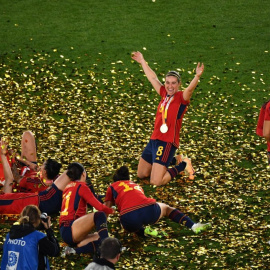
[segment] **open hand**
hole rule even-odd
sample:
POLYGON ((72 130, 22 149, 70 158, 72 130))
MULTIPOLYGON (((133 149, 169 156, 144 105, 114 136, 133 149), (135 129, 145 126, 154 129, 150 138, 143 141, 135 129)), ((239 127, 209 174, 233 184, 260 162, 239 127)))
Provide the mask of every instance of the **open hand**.
POLYGON ((132 59, 141 64, 144 60, 144 58, 141 52, 137 51, 136 52, 132 52, 131 57, 132 59))
POLYGON ((0 147, 1 150, 0 151, 1 154, 4 155, 7 153, 7 145, 8 145, 6 141, 5 142, 3 138, 1 138, 0 147))
POLYGON ((200 77, 202 74, 204 70, 204 64, 202 63, 201 65, 200 62, 199 62, 196 68, 196 75, 200 77))

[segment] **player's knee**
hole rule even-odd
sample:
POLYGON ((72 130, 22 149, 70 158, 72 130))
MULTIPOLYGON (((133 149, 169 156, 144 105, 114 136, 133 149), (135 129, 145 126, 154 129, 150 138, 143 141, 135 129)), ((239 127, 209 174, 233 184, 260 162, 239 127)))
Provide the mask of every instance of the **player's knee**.
POLYGON ((157 186, 161 186, 162 184, 162 180, 158 179, 153 179, 155 178, 151 179, 153 178, 150 179, 150 184, 157 186))
POLYGON ((137 171, 137 177, 141 179, 149 177, 149 174, 146 173, 141 171, 137 171))

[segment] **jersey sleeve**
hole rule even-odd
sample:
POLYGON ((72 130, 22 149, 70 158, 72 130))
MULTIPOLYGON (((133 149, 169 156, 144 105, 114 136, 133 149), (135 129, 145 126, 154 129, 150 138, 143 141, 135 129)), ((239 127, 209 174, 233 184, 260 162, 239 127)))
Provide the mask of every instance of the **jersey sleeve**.
POLYGON ((47 232, 47 236, 44 236, 39 242, 39 252, 45 256, 57 257, 60 253, 60 247, 57 239, 54 235, 54 233, 52 229, 47 229, 46 232, 47 232))
POLYGON ((105 202, 110 201, 114 203, 114 197, 113 199, 112 189, 110 185, 107 190, 105 198, 105 202))
POLYGON ((102 211, 106 213, 106 214, 110 214, 113 213, 113 209, 110 208, 104 205, 98 201, 91 191, 86 185, 82 185, 79 191, 79 195, 89 204, 99 211, 102 211))

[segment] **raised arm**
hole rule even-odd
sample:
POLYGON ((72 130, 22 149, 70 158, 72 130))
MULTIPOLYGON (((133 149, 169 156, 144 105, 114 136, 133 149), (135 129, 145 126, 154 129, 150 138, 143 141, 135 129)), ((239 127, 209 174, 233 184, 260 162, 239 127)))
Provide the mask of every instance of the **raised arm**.
POLYGON ((188 101, 190 100, 194 90, 195 90, 196 87, 202 74, 204 70, 204 64, 199 62, 196 68, 196 74, 194 78, 186 89, 184 90, 183 95, 184 100, 188 101))
POLYGON ((5 183, 3 188, 3 192, 6 193, 12 193, 13 177, 13 175, 9 164, 6 156, 7 150, 7 143, 2 139, 1 138, 0 147, 0 151, 1 159, 4 171, 5 181, 5 183))
POLYGON ((160 91, 160 86, 161 88, 162 84, 158 79, 156 73, 149 67, 142 54, 138 51, 136 52, 132 52, 132 54, 131 58, 140 64, 141 64, 142 67, 145 74, 149 81, 157 92, 159 95, 160 91))

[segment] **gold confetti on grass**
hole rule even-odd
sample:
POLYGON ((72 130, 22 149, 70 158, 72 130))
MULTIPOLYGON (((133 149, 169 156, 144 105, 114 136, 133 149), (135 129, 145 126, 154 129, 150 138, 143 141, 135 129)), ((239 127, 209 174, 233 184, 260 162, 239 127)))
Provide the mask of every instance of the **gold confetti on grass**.
MULTIPOLYGON (((267 166, 266 149, 265 142, 254 133, 259 107, 254 96, 244 95, 236 101, 234 96, 219 89, 221 82, 226 81, 228 87, 235 84, 239 89, 241 94, 252 92, 252 87, 241 82, 234 67, 224 68, 224 77, 213 74, 207 81, 202 77, 201 83, 194 93, 193 98, 183 122, 179 152, 191 158, 196 172, 195 180, 190 183, 184 176, 180 176, 165 187, 151 187, 147 179, 137 180, 136 171, 139 157, 152 132, 156 107, 159 99, 145 80, 141 80, 141 74, 133 75, 137 71, 127 69, 123 60, 114 61, 108 71, 104 72, 98 61, 85 69, 79 69, 73 65, 74 61, 66 59, 63 55, 52 61, 49 53, 35 53, 30 60, 22 59, 19 54, 0 66, 0 82, 2 89, 0 100, 2 122, 0 133, 9 139, 11 148, 19 149, 22 132, 28 128, 36 134, 38 159, 39 164, 49 157, 62 161, 64 170, 71 161, 78 161, 83 163, 98 193, 104 194, 115 169, 126 163, 130 168, 133 180, 138 182, 144 189, 147 195, 187 213, 194 221, 213 222, 213 229, 203 235, 194 235, 191 231, 168 220, 164 219, 154 226, 159 230, 163 230, 168 234, 169 238, 142 240, 123 232, 117 217, 109 217, 109 226, 111 235, 118 237, 127 249, 122 255, 117 266, 121 269, 178 269, 228 269, 233 265, 238 269, 247 269, 252 265, 259 270, 270 263, 270 255, 268 242, 270 238, 269 223, 269 170, 267 166)), ((92 259, 91 255, 80 256, 73 255, 67 258, 50 258, 53 269, 83 269, 92 259)), ((193 66, 188 71, 178 67, 185 79, 184 86, 193 78, 193 66)), ((254 73, 254 82, 264 90, 263 77, 254 73)), ((2 226, 1 242, 3 242, 7 229, 2 226)), ((54 218, 54 227, 60 239, 58 223, 54 218)), ((52 53, 58 55, 55 48, 52 53)), ((158 76, 163 75, 157 70, 158 76)))

